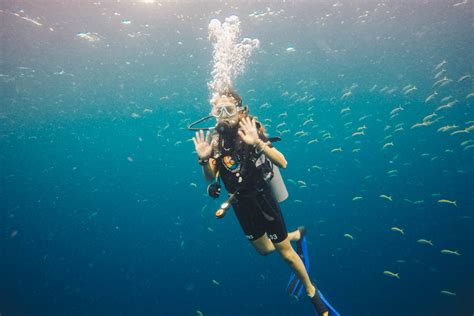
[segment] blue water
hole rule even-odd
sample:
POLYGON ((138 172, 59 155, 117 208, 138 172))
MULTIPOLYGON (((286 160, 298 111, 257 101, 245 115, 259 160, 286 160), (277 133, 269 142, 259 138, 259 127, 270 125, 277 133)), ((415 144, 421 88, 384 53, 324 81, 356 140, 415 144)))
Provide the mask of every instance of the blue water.
POLYGON ((308 230, 312 279, 342 315, 472 315, 474 311, 473 196, 473 141, 473 130, 451 134, 473 125, 474 90, 472 76, 459 81, 464 75, 474 75, 472 1, 399 1, 387 3, 372 1, 302 1, 285 3, 205 1, 197 5, 187 1, 145 3, 124 0, 67 2, 57 1, 3 1, 0 5, 1 28, 0 171, 0 315, 199 315, 299 315, 314 315, 308 300, 294 301, 284 291, 291 271, 276 253, 261 258, 245 238, 232 212, 219 221, 213 215, 220 202, 206 197, 206 187, 186 125, 209 112, 207 83, 211 78, 212 47, 206 36, 209 20, 238 14, 243 36, 260 39, 261 48, 251 57, 245 74, 236 80, 235 87, 251 110, 265 124, 270 135, 283 137, 275 147, 284 154, 289 166, 282 173, 291 197, 281 204, 289 230, 304 224, 308 230), (438 110, 428 126, 411 127, 451 100, 457 100, 451 108, 438 110), (440 253, 441 249, 458 250, 461 256, 440 253), (399 273, 400 279, 382 274, 386 270, 399 273), (417 243, 421 238, 433 241, 433 246, 417 243), (392 118, 390 112, 399 106, 404 109, 392 118), (432 86, 445 76, 452 81, 432 86), (456 201, 457 206, 437 201, 443 199, 456 201), (365 125, 364 135, 351 136, 365 125), (437 130, 448 125, 457 126, 445 132, 437 130), (438 94, 432 101, 424 102, 436 90, 438 94), (391 230, 392 226, 404 229, 404 234, 391 230), (93 38, 92 42, 80 36, 81 32, 93 38), (392 202, 379 196, 383 194, 392 197, 392 202))

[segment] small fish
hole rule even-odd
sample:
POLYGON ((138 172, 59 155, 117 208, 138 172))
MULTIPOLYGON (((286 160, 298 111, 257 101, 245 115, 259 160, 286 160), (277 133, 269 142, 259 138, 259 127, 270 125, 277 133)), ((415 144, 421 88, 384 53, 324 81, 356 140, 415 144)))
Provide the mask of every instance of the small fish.
POLYGON ((303 131, 299 131, 294 134, 296 136, 301 136, 299 137, 304 136, 308 134, 302 130, 303 131))
POLYGON ((303 180, 298 180, 297 183, 301 186, 306 186, 307 185, 306 182, 302 181, 303 180))
POLYGON ((453 251, 448 249, 442 249, 440 252, 444 254, 448 254, 452 255, 461 256, 461 255, 458 251, 458 250, 453 251))
POLYGON ((445 97, 444 98, 440 100, 440 104, 441 103, 448 101, 453 98, 450 94, 449 96, 445 97))
POLYGON ((400 127, 396 129, 395 128, 394 133, 404 131, 404 128, 402 127, 400 127))
POLYGON ((445 75, 443 78, 435 82, 432 86, 433 88, 437 86, 438 84, 440 87, 450 82, 451 80, 452 79, 448 79, 445 75))
POLYGON ((392 232, 393 231, 396 231, 402 234, 403 236, 404 234, 404 233, 403 229, 401 229, 397 227, 391 227, 392 232))
POLYGON ((352 201, 356 201, 361 200, 364 198, 360 196, 357 196, 353 198, 352 201))
POLYGON ((212 282, 214 284, 218 286, 221 284, 217 281, 213 279, 212 282))
POLYGON ((452 136, 458 134, 464 133, 468 133, 468 130, 467 132, 464 128, 464 130, 458 130, 451 133, 450 132, 450 136, 452 136))
POLYGON ((314 121, 311 117, 310 119, 306 120, 303 124, 303 126, 304 126, 314 121))
POLYGON ((453 201, 445 199, 441 199, 437 201, 440 203, 442 203, 451 204, 457 207, 457 205, 456 201, 453 201))
POLYGON ((399 274, 400 273, 394 273, 390 271, 387 271, 387 270, 383 272, 383 274, 388 276, 400 279, 399 274))
POLYGON ((331 152, 331 153, 342 152, 343 151, 341 147, 337 147, 339 148, 332 149, 331 152))
POLYGON ((349 91, 345 93, 341 96, 340 100, 341 99, 342 100, 347 98, 348 97, 352 95, 352 93, 353 92, 349 91))
POLYGON ((203 316, 204 315, 201 311, 197 310, 196 311, 196 315, 199 316, 203 316))
POLYGON ((471 92, 473 93, 468 93, 470 94, 466 95, 465 99, 470 99, 468 98, 474 97, 474 92, 471 92))
POLYGON ((421 244, 426 244, 432 246, 433 246, 432 242, 433 241, 424 239, 420 239, 416 241, 421 244))
POLYGON ((419 90, 415 87, 417 86, 413 86, 413 87, 404 92, 404 95, 407 95, 413 92, 414 91, 419 90))
POLYGON ((434 77, 434 79, 437 79, 447 71, 444 69, 443 69, 437 73, 434 77))
POLYGON ((309 143, 306 144, 312 144, 318 142, 318 140, 317 139, 313 139, 307 142, 309 143))
POLYGON ((197 184, 193 182, 191 182, 190 185, 191 186, 195 187, 196 188, 197 188, 197 184))
POLYGON ((207 230, 211 232, 215 232, 214 231, 211 227, 208 227, 207 230))
POLYGON ((398 107, 394 109, 390 112, 390 115, 393 115, 399 112, 404 110, 405 109, 401 106, 398 107))
POLYGON ((429 96, 425 99, 425 103, 429 102, 430 101, 439 94, 435 91, 434 92, 434 93, 429 96))
POLYGON ((461 77, 458 79, 458 82, 461 82, 469 78, 471 78, 471 75, 465 75, 461 77))
POLYGON ((361 132, 356 132, 352 134, 352 138, 353 137, 360 135, 365 135, 364 131, 359 131, 361 132))
POLYGON ((439 69, 447 63, 446 60, 444 60, 436 66, 433 71, 438 71, 438 69, 439 69))
POLYGON ((431 114, 426 116, 423 118, 423 122, 425 122, 430 120, 434 117, 439 115, 435 113, 431 113, 431 114))
POLYGON ((445 126, 444 126, 438 129, 437 131, 440 132, 446 132, 453 129, 458 128, 460 127, 456 125, 447 125, 445 126))
POLYGON ((383 145, 383 149, 387 148, 388 147, 393 147, 394 146, 393 142, 388 142, 390 143, 387 143, 383 145))
POLYGON ((385 195, 386 194, 382 194, 378 197, 391 201, 393 201, 391 196, 385 195))
POLYGON ((454 7, 460 6, 468 3, 468 0, 464 0, 461 2, 459 2, 452 5, 454 7))
POLYGON ((402 90, 404 92, 408 90, 413 87, 410 83, 409 85, 403 87, 402 90))
POLYGON ((352 240, 354 240, 354 237, 351 235, 346 233, 345 235, 344 233, 344 237, 348 238, 352 240))
POLYGON ((456 296, 456 294, 457 293, 453 292, 446 290, 441 290, 440 293, 448 296, 456 296))

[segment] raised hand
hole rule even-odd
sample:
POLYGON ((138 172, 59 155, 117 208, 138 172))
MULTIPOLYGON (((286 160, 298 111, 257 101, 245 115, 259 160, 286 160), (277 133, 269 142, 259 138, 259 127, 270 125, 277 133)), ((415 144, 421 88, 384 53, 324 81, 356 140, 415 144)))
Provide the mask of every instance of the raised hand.
POLYGON ((196 132, 196 136, 192 138, 195 145, 195 149, 200 159, 208 159, 210 156, 212 152, 212 147, 210 143, 210 135, 209 131, 207 132, 205 138, 203 130, 198 131, 200 132, 196 132))
POLYGON ((250 119, 249 117, 244 117, 239 123, 240 129, 239 127, 238 133, 241 138, 245 143, 250 145, 254 145, 259 141, 259 137, 256 126, 256 123, 254 118, 250 119))

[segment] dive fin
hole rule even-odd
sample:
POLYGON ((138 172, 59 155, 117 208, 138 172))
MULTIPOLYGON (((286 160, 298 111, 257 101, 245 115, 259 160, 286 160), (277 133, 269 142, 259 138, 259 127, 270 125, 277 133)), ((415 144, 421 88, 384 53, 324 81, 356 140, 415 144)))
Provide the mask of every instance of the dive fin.
MULTIPOLYGON (((296 253, 299 255, 305 266, 307 271, 309 272, 309 262, 307 242, 305 235, 305 227, 298 227, 299 232, 300 230, 301 237, 299 241, 297 241, 297 248, 296 253)), ((287 291, 289 295, 298 299, 301 295, 304 288, 303 284, 297 276, 292 271, 287 287, 287 291)))

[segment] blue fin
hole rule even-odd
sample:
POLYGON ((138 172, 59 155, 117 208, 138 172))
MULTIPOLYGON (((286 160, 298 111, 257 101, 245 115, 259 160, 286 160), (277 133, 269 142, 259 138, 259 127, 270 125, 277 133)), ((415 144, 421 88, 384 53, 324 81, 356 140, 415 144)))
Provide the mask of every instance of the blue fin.
MULTIPOLYGON (((289 295, 298 299, 299 299, 303 291, 304 287, 301 281, 297 277, 294 272, 292 272, 287 286, 287 291, 289 295)), ((309 273, 310 269, 310 265, 308 253, 308 248, 306 236, 302 236, 302 238, 297 243, 297 252, 304 264, 308 273, 309 273)), ((328 316, 341 316, 334 308, 325 298, 322 293, 318 290, 319 296, 320 294, 321 299, 328 308, 330 312, 328 316)))
POLYGON ((321 292, 321 291, 318 290, 319 296, 320 294, 321 299, 325 304, 328 307, 329 311, 329 316, 340 316, 340 315, 334 308, 325 298, 321 292))

